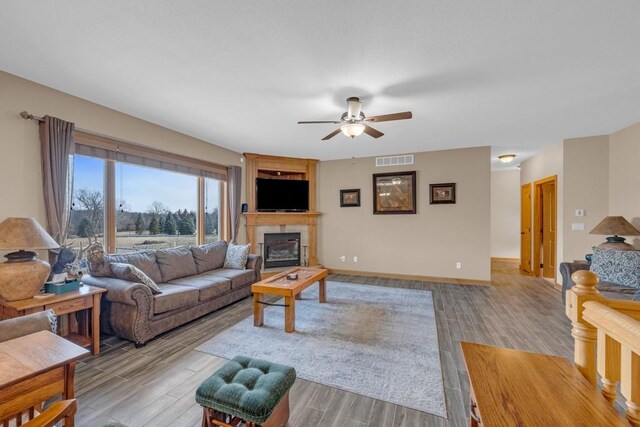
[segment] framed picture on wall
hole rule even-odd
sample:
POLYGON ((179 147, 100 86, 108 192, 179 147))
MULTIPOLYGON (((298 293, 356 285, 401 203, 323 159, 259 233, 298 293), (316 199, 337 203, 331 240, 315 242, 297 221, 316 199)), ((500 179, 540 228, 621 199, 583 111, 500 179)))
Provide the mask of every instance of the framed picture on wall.
POLYGON ((374 199, 373 214, 416 214, 416 171, 403 172, 373 174, 373 193, 374 199))
POLYGON ((430 184, 430 204, 456 204, 456 183, 440 183, 438 184, 430 184))
POLYGON ((340 191, 340 207, 360 207, 360 189, 344 189, 340 191))

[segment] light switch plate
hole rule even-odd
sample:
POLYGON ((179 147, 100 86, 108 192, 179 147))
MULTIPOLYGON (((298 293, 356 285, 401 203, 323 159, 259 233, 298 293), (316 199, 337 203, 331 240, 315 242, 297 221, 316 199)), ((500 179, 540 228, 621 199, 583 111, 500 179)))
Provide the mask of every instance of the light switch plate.
POLYGON ((585 229, 585 224, 583 223, 572 223, 572 231, 584 231, 585 229))

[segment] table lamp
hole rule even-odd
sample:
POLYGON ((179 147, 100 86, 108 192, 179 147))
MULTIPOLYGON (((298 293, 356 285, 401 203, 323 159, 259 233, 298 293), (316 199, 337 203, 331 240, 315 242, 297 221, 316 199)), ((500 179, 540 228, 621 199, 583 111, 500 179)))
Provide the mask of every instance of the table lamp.
POLYGON ((625 251, 630 251, 635 250, 634 246, 625 242, 625 238, 619 235, 630 236, 635 236, 640 235, 640 232, 622 216, 608 216, 589 232, 590 234, 603 235, 609 235, 604 242, 599 245, 600 248, 611 249, 625 251))
POLYGON ((50 273, 51 268, 48 262, 38 259, 34 250, 44 250, 60 248, 59 246, 37 221, 32 218, 7 218, 0 225, 0 250, 13 250, 17 251, 5 255, 7 261, 0 264, 0 296, 8 301, 12 301, 30 298, 37 294, 44 284, 50 273))

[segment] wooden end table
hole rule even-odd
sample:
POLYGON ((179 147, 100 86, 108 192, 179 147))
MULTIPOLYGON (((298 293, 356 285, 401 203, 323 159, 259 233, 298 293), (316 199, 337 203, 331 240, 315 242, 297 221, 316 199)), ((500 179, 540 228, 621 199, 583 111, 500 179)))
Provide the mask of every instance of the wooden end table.
POLYGON ((25 300, 9 301, 0 298, 0 320, 10 319, 50 309, 58 316, 70 314, 70 326, 69 331, 59 329, 59 335, 63 336, 81 347, 90 347, 93 355, 98 355, 100 351, 100 305, 101 295, 107 291, 106 289, 84 285, 77 290, 61 294, 54 294, 47 296, 36 296, 25 300))
MULTIPOLYGON (((0 422, 13 418, 18 414, 28 410, 33 415, 33 408, 37 408, 43 402, 53 397, 61 395, 63 400, 74 398, 74 377, 76 362, 79 358, 88 355, 88 351, 46 330, 0 343, 0 422)), ((66 426, 73 427, 73 418, 66 426)))
POLYGON ((574 365, 565 358, 465 342, 460 342, 470 381, 471 415, 470 427, 533 426, 598 427, 629 426, 627 422, 589 381, 580 372, 574 365))
POLYGON ((282 306, 282 304, 273 304, 262 301, 262 295, 266 294, 284 297, 285 317, 285 331, 291 333, 295 331, 295 300, 301 298, 300 294, 305 289, 314 283, 319 281, 319 303, 326 303, 326 278, 328 274, 327 269, 320 268, 300 267, 296 267, 256 283, 252 285, 252 290, 254 297, 254 326, 258 327, 264 325, 264 305, 275 305, 282 306), (298 274, 298 280, 290 280, 286 278, 290 274, 298 274))

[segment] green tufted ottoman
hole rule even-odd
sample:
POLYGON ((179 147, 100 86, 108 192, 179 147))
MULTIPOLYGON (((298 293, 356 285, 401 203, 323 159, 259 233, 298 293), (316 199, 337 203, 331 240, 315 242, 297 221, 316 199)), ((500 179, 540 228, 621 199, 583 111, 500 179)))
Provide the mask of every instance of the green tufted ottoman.
POLYGON ((242 421, 248 426, 275 427, 286 426, 289 416, 289 391, 296 378, 295 368, 262 360, 237 355, 233 360, 229 361, 199 386, 196 392, 196 401, 204 407, 202 426, 235 426, 242 421))

